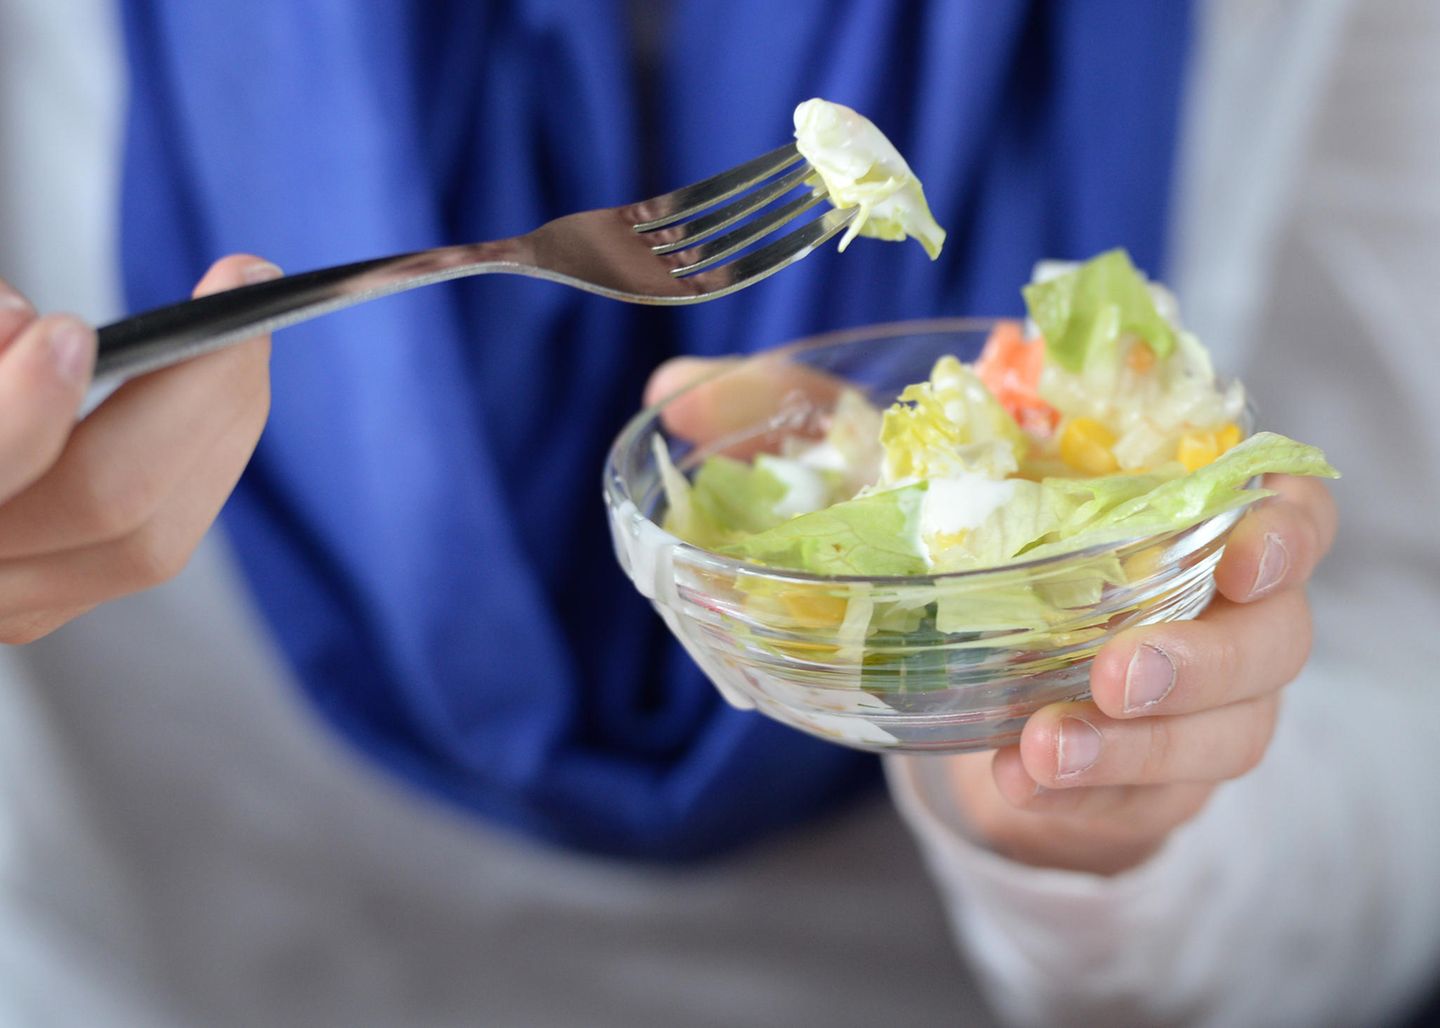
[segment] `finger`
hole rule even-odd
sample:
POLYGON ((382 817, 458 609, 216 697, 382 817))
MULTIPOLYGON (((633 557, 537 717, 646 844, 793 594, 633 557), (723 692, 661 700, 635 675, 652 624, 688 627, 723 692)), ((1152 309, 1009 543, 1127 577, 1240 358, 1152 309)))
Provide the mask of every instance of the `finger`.
POLYGON ((36 312, 27 299, 4 280, 0 278, 0 352, 2 352, 21 329, 35 318, 36 312))
POLYGON ((229 496, 250 457, 263 424, 263 412, 248 412, 187 470, 187 484, 145 524, 122 538, 60 553, 0 563, 0 596, 14 605, 11 609, 0 607, 0 623, 15 622, 24 625, 32 610, 82 610, 99 603, 165 583, 180 573, 229 496))
POLYGON ((0 644, 11 645, 25 645, 49 634, 75 618, 94 608, 93 604, 56 611, 48 610, 21 614, 0 618, 0 644))
POLYGON ((1019 746, 1011 746, 995 753, 992 772, 997 791, 1016 810, 1056 817, 1089 821, 1109 820, 1138 837, 1164 832, 1194 817, 1204 806, 1213 790, 1213 783, 1190 783, 1151 785, 1121 785, 1063 789, 1050 789, 1038 784, 1025 768, 1019 746))
MULTIPOLYGON (((16 559, 81 548, 130 535, 147 522, 183 481, 186 470, 241 418, 268 407, 268 337, 263 337, 128 382, 77 427, 62 458, 33 486, 0 509, 0 559, 16 559)), ((278 268, 255 257, 237 256, 217 262, 196 290, 214 291, 278 275, 278 268)))
POLYGON ((817 433, 820 423, 819 413, 830 409, 844 385, 840 380, 782 357, 714 360, 685 357, 673 359, 658 367, 646 388, 646 405, 663 403, 662 422, 671 433, 692 442, 704 443, 765 426, 789 435, 817 433))
POLYGON ((0 503, 17 494, 47 470, 59 455, 71 431, 91 374, 95 355, 95 332, 78 319, 61 315, 31 321, 0 355, 0 503))
POLYGON ((192 292, 193 297, 204 296, 242 286, 271 280, 283 276, 283 270, 273 263, 251 254, 233 254, 216 261, 199 281, 192 292))
POLYGON ((684 389, 706 378, 733 367, 740 361, 736 358, 720 358, 676 357, 663 362, 651 375, 645 387, 644 402, 647 407, 657 405, 684 389))
POLYGON ((1253 604, 1240 605, 1218 598, 1199 619, 1156 624, 1127 630, 1103 647, 1091 665, 1091 697, 1102 712, 1116 719, 1190 713, 1220 707, 1272 693, 1295 679, 1308 658, 1312 642, 1312 620, 1304 590, 1288 590, 1253 604))
POLYGON ((1020 749, 1025 769, 1038 784, 1048 788, 1107 785, 1151 785, 1190 782, 1213 782, 1237 777, 1254 768, 1264 754, 1274 730, 1279 697, 1273 695, 1183 716, 1117 720, 1107 717, 1092 703, 1052 704, 1029 718, 1022 733, 1020 749))
POLYGON ((1283 589, 1303 584, 1332 545, 1337 525, 1336 505, 1327 486, 1317 479, 1270 475, 1264 484, 1278 494, 1254 507, 1236 526, 1226 544, 1225 553, 1215 572, 1219 593, 1235 602, 1248 602, 1283 589))

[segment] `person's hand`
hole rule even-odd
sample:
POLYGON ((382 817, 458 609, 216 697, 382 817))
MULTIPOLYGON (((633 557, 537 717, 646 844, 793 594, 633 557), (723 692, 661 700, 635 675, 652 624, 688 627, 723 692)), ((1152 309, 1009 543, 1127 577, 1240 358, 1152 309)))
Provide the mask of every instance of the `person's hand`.
POLYGON ((1281 691, 1298 673, 1310 653, 1311 625, 1305 582, 1334 539, 1338 519, 1328 488, 1315 479, 1272 476, 1264 483, 1278 495, 1253 507, 1234 529, 1215 575, 1220 595, 1199 618, 1125 630, 1101 650, 1092 665, 1090 701, 1049 705, 1027 720, 1019 745, 993 752, 947 758, 965 821, 990 848, 1021 862, 1038 866, 1111 874, 1133 868, 1157 851, 1172 831, 1198 814, 1218 784, 1251 771, 1264 756, 1275 726, 1281 691))
MULTIPOLYGON (((1336 510, 1328 489, 1319 480, 1271 476, 1265 485, 1279 494, 1253 507, 1234 529, 1216 573, 1219 596, 1198 619, 1135 628, 1123 632, 1101 650, 1092 665, 1090 702, 1049 705, 1028 719, 1019 744, 993 752, 921 759, 946 761, 965 822, 984 844, 1012 859, 1037 866, 1112 874, 1134 867, 1156 852, 1173 830, 1198 814, 1219 782, 1246 774, 1263 758, 1274 730, 1281 691, 1298 673, 1309 655, 1312 632, 1304 585, 1330 546, 1336 530, 1336 510)), ((725 382, 726 389, 697 389, 667 415, 667 428, 696 442, 718 437, 748 422, 774 398, 776 384, 725 382)), ((677 358, 654 373, 645 396, 651 404, 716 369, 715 362, 677 358)))
MULTIPOLYGON (((0 280, 0 643, 21 644, 37 639, 101 602, 167 581, 181 570, 227 498, 257 443, 269 411, 268 336, 128 382, 80 423, 75 421, 90 382, 95 356, 95 332, 80 320, 63 314, 38 317, 28 301, 0 280)), ((194 291, 201 295, 279 276, 279 269, 255 256, 236 255, 215 263, 194 291)))

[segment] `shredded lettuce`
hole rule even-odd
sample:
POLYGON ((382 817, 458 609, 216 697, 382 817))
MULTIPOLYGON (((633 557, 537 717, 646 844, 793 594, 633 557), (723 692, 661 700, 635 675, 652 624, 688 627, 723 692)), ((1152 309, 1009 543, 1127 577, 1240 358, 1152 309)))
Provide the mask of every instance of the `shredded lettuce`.
POLYGON ((1136 338, 1145 342, 1159 359, 1167 357, 1175 347, 1175 330, 1157 309, 1148 284, 1123 249, 1114 249, 1082 263, 1070 272, 1028 285, 1022 291, 1032 320, 1045 340, 1047 359, 1069 372, 1080 372, 1089 361, 1114 359, 1123 339, 1136 338))
POLYGON ((1097 545, 1181 530, 1211 517, 1244 506, 1272 494, 1267 490, 1245 488, 1255 476, 1270 473, 1335 478, 1339 476, 1319 449, 1271 432, 1260 432, 1240 443, 1210 464, 1191 473, 1172 476, 1111 476, 1082 480, 1047 480, 1041 485, 1072 495, 1086 491, 1092 498, 1078 508, 1055 538, 1022 553, 1022 559, 1037 559, 1097 545))
POLYGON ((883 416, 880 435, 884 456, 881 472, 881 484, 892 484, 921 479, 953 477, 962 473, 979 472, 998 479, 1016 471, 1027 447, 1026 438, 1016 422, 970 368, 951 355, 938 359, 928 381, 908 386, 883 416))
POLYGON ((872 122, 850 108, 814 97, 798 105, 793 115, 798 150, 818 173, 831 203, 838 208, 859 207, 859 213, 850 224, 838 247, 843 251, 857 234, 893 241, 916 238, 932 260, 939 256, 946 234, 932 216, 920 183, 899 152, 872 122))
POLYGON ((704 461, 693 482, 692 502, 699 513, 727 534, 747 535, 765 531, 784 519, 775 509, 786 496, 788 488, 765 463, 758 462, 752 465, 723 456, 716 456, 704 461))
POLYGON ((827 471, 838 473, 841 478, 840 488, 846 494, 841 498, 850 498, 862 488, 876 482, 879 477, 883 451, 879 441, 882 419, 881 412, 863 396, 853 389, 845 389, 839 395, 831 415, 823 446, 812 449, 808 455, 809 462, 827 471))
POLYGON ((785 514, 776 509, 787 496, 788 487, 771 469, 759 463, 753 466, 727 457, 714 456, 704 462, 691 484, 674 465, 667 450, 657 436, 654 449, 667 504, 664 528, 682 539, 707 548, 717 548, 744 536, 765 531, 784 520, 785 514))
POLYGON ((771 528, 721 548, 720 553, 769 566, 830 575, 886 576, 917 574, 927 569, 918 544, 919 518, 925 487, 924 483, 872 493, 785 521, 771 528))

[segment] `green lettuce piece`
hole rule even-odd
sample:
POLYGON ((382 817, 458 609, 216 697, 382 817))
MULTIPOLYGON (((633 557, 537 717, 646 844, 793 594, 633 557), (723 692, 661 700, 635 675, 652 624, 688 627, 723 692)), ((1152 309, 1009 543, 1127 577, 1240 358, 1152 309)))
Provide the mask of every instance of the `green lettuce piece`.
POLYGON ((971 370, 951 355, 937 359, 928 381, 908 386, 882 417, 879 440, 884 450, 883 475, 887 482, 952 476, 973 470, 998 478, 1015 471, 1029 444, 1013 418, 971 370))
POLYGON ((703 548, 712 548, 724 543, 723 535, 718 527, 695 506, 691 483, 675 465, 663 440, 657 435, 652 440, 652 448, 665 498, 665 508, 662 527, 680 539, 703 548))
POLYGON ((926 487, 923 483, 858 497, 809 514, 794 517, 765 531, 719 548, 723 554, 770 566, 830 575, 887 576, 917 574, 926 571, 926 564, 917 547, 920 509, 926 487))
POLYGON ((999 566, 1008 563, 1032 546, 1058 533, 1073 517, 1081 498, 1063 489, 1048 488, 1043 484, 1021 479, 1011 479, 1008 483, 1011 489, 1010 497, 975 528, 961 534, 961 539, 937 549, 941 541, 938 537, 931 542, 933 570, 939 573, 999 566))
POLYGON ((1080 372, 1089 359, 1108 359, 1117 353, 1120 340, 1130 335, 1144 340, 1159 358, 1166 358, 1175 347, 1175 331, 1156 308, 1145 278, 1137 271, 1125 250, 1114 248, 1053 279, 1028 285, 1022 290, 1029 313, 1045 341, 1047 359, 1070 372, 1080 372))
POLYGON ((705 461, 692 483, 674 466, 667 450, 657 437, 654 449, 666 500, 665 529, 685 541, 704 548, 715 549, 748 535, 765 531, 784 520, 774 509, 787 492, 785 484, 763 467, 750 465, 722 456, 714 456, 705 461))
POLYGON ((1062 613, 1046 602, 1029 586, 1017 583, 1001 587, 981 590, 941 591, 937 598, 935 622, 937 629, 944 633, 989 632, 1047 628, 1059 621, 1062 613))
POLYGON ((702 516, 726 535, 749 535, 766 531, 784 519, 775 512, 775 506, 786 496, 787 486, 762 464, 751 465, 723 456, 712 456, 706 460, 697 473, 692 486, 693 503, 702 516))
MULTIPOLYGON (((1047 631, 1075 618, 1075 611, 1092 607, 1099 602, 1106 586, 1123 584, 1126 580, 1122 564, 1113 554, 1106 554, 1032 581, 1009 579, 977 586, 961 581, 951 584, 942 581, 937 584, 935 625, 943 632, 1047 631)), ((1018 644, 1035 644, 1034 638, 1018 644)))
POLYGON ((1055 538, 1067 538, 1095 524, 1122 504, 1144 496, 1184 473, 1183 467, 1177 463, 1164 470, 1141 474, 1117 474, 1092 478, 1048 478, 1039 487, 1052 497, 1051 503, 1066 510, 1055 529, 1055 538))
POLYGON ((1340 477, 1319 449, 1274 433, 1262 432, 1249 437, 1211 463, 1191 473, 1163 479, 1158 476, 1115 476, 1086 480, 1046 480, 1042 485, 1072 493, 1082 487, 1089 490, 1096 503, 1088 520, 1078 524, 1072 519, 1056 538, 1023 552, 1021 559, 1036 559, 1096 545, 1180 530, 1224 512, 1240 508, 1272 494, 1264 489, 1246 489, 1246 484, 1259 474, 1274 473, 1331 478, 1340 477))
POLYGON ((1122 562, 1113 554, 1102 554, 1075 567, 1067 567, 1063 573, 1049 576, 1036 582, 1034 587, 1037 594, 1044 602, 1063 610, 1085 609, 1099 603, 1105 587, 1125 584, 1127 579, 1122 562))
POLYGON ((828 198, 836 208, 860 208, 838 246, 842 252, 857 234, 893 241, 915 238, 933 261, 938 256, 947 235, 931 214, 919 180, 893 145, 871 121, 848 107, 813 97, 797 106, 793 115, 797 147, 826 187, 828 198))

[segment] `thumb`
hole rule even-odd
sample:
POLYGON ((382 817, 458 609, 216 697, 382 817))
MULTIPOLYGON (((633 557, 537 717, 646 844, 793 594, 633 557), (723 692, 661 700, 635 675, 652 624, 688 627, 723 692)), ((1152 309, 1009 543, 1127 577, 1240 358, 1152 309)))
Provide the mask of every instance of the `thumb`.
POLYGON ((94 367, 96 341, 94 331, 79 319, 63 314, 34 320, 18 334, 0 356, 0 502, 6 502, 40 476, 58 458, 73 427, 94 367))

